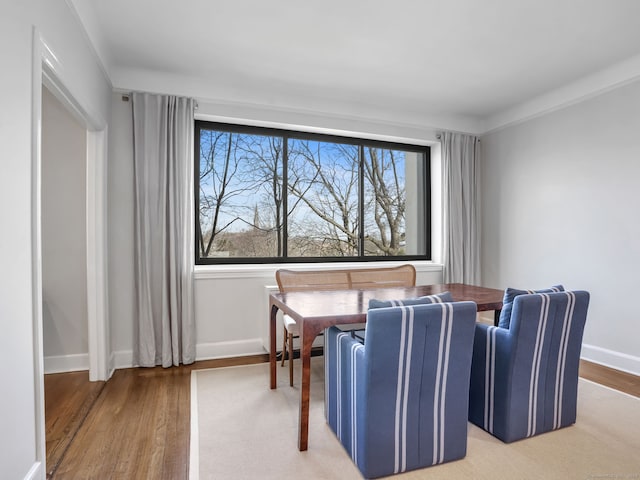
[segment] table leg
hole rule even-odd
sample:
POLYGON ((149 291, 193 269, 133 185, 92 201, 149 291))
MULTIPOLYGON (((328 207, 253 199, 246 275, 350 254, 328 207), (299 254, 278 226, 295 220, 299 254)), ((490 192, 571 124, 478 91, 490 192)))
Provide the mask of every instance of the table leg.
POLYGON ((304 451, 308 449, 308 432, 309 418, 310 396, 310 381, 311 371, 310 362, 312 345, 319 331, 314 329, 312 325, 302 323, 301 328, 300 336, 301 344, 301 350, 300 357, 302 366, 300 407, 299 424, 299 450, 304 451))
POLYGON ((495 310, 494 313, 494 326, 498 326, 500 318, 501 310, 495 310))
POLYGON ((269 326, 270 338, 269 356, 270 362, 270 389, 276 389, 277 378, 276 359, 276 318, 278 310, 278 307, 274 305, 271 305, 269 326))

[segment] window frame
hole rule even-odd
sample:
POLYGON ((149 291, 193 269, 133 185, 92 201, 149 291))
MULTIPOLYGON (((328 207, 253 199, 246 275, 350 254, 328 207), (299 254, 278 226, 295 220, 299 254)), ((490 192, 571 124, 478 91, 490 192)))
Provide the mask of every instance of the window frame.
POLYGON ((431 234, 432 230, 431 199, 431 150, 429 146, 398 142, 382 141, 356 137, 300 131, 295 130, 200 120, 194 121, 194 225, 195 265, 231 265, 309 263, 329 263, 399 261, 432 261, 431 234), (242 134, 283 137, 283 157, 282 161, 283 177, 283 201, 282 205, 283 215, 283 249, 285 255, 278 257, 200 257, 198 234, 200 226, 200 132, 204 129, 242 134), (358 180, 359 184, 358 200, 359 220, 359 249, 358 256, 318 257, 290 257, 286 255, 288 234, 288 216, 284 212, 288 211, 287 177, 288 139, 347 144, 358 146, 359 152, 358 180), (421 153, 424 159, 423 172, 423 185, 425 190, 422 196, 425 221, 424 228, 425 255, 406 255, 384 256, 364 255, 363 239, 365 234, 363 226, 364 220, 364 195, 363 152, 366 147, 421 153))

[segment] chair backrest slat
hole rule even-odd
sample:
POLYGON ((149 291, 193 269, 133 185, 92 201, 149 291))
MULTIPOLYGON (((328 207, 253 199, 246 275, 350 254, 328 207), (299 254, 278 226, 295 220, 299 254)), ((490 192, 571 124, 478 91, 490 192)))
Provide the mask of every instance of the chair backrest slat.
POLYGON ((353 269, 319 270, 300 270, 280 269, 276 271, 276 278, 280 292, 324 290, 369 289, 379 288, 410 287, 415 286, 416 276, 415 268, 409 264, 396 267, 384 267, 353 269))

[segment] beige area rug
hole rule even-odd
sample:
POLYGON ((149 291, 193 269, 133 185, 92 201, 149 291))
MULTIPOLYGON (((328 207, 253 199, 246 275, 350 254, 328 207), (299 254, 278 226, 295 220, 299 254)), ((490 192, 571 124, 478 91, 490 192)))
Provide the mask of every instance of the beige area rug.
MULTIPOLYGON (((278 389, 269 390, 269 364, 192 371, 192 379, 190 480, 283 479, 361 479, 361 475, 324 420, 323 407, 323 358, 315 356, 312 360, 312 374, 309 449, 305 453, 297 450, 299 387, 289 387, 287 369, 278 367, 278 389)), ((431 479, 448 480, 471 479, 503 480, 524 479, 640 479, 640 399, 616 391, 582 379, 579 386, 578 419, 574 426, 510 444, 505 444, 469 423, 467 456, 462 460, 394 476, 398 479, 431 479)))

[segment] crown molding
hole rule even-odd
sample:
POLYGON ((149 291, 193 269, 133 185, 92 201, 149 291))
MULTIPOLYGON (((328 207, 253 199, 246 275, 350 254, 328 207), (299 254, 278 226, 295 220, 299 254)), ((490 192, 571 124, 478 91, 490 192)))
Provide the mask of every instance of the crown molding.
POLYGON ((414 132, 435 132, 443 129, 474 134, 480 133, 480 117, 410 110, 382 105, 356 103, 337 99, 315 97, 304 92, 298 92, 262 89, 250 84, 231 83, 222 79, 214 85, 209 79, 173 73, 131 68, 114 68, 112 77, 115 88, 119 91, 144 91, 162 94, 182 95, 192 97, 199 101, 198 116, 211 115, 242 119, 253 118, 258 121, 269 120, 282 124, 303 125, 308 121, 315 123, 319 121, 329 128, 344 129, 327 123, 325 119, 331 119, 340 124, 349 123, 347 130, 357 132, 372 125, 385 126, 390 130, 409 131, 409 135, 391 133, 393 137, 404 136, 415 139, 414 132))
POLYGON ((513 107, 493 115, 484 118, 482 131, 484 135, 533 119, 587 100, 634 82, 640 79, 640 54, 615 64, 607 68, 586 76, 576 81, 559 88, 550 91, 513 107))

